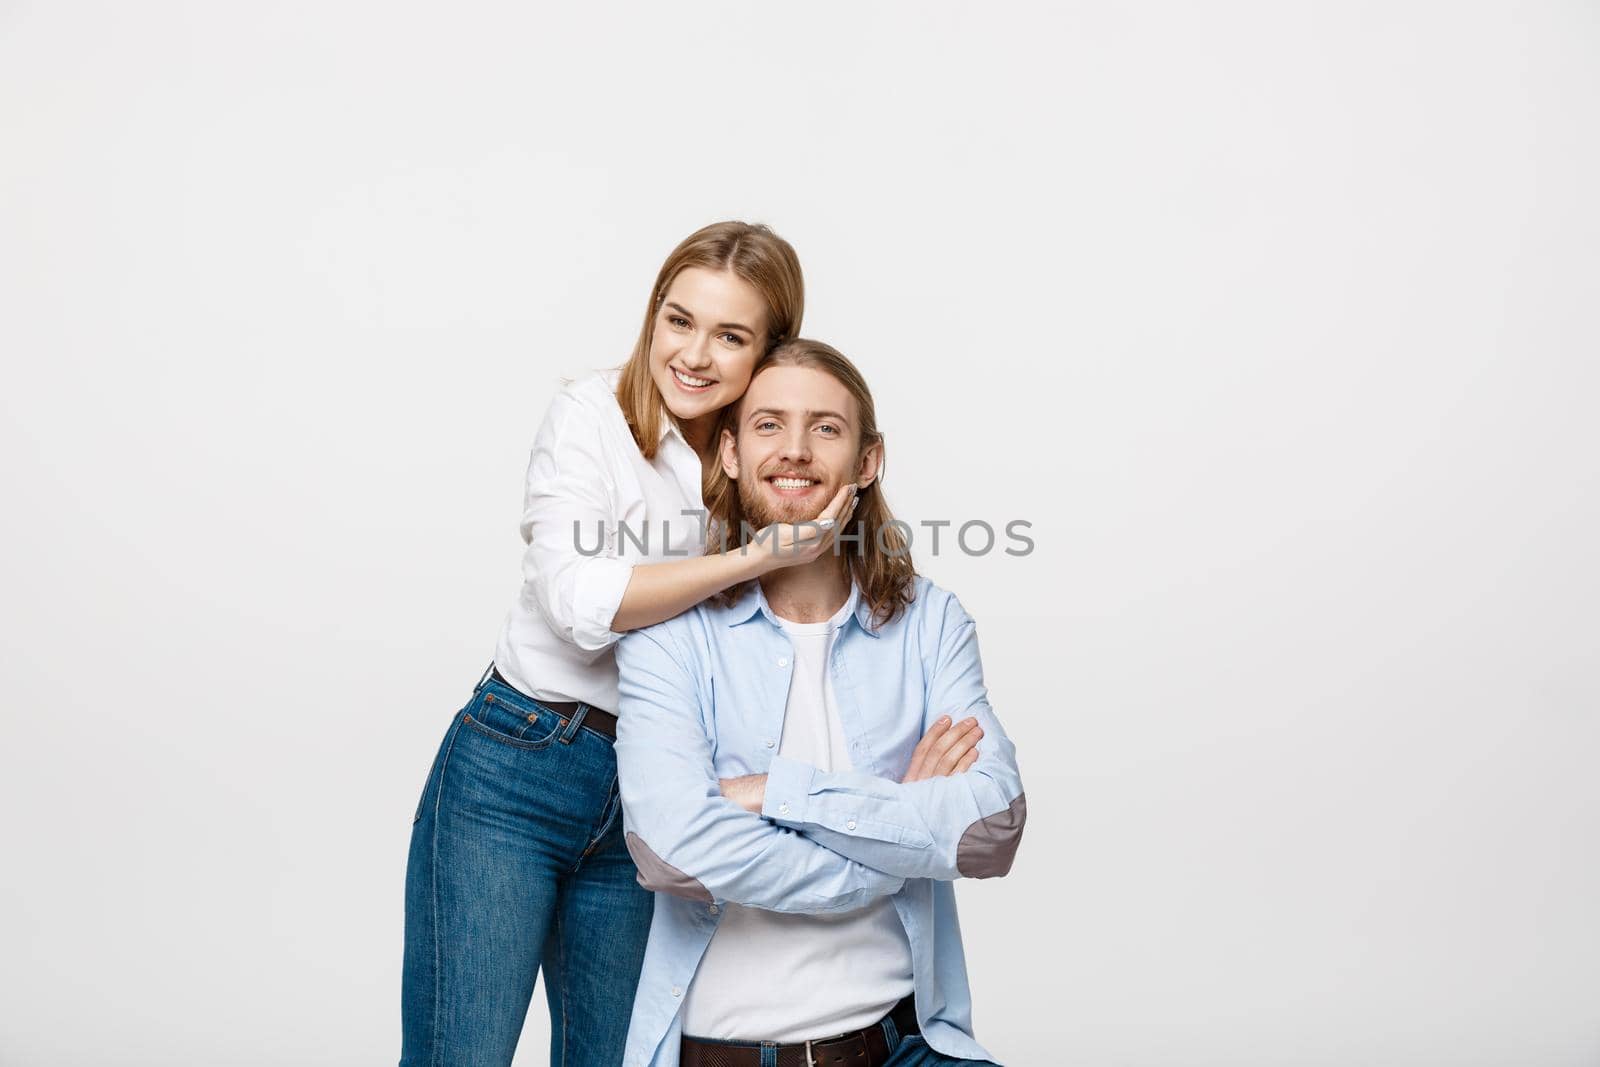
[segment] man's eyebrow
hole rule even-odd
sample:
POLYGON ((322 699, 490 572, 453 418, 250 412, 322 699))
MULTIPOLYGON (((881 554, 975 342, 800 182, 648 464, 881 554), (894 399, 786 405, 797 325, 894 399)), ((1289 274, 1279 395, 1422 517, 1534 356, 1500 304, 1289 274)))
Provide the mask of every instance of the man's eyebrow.
MULTIPOLYGON (((719 323, 715 328, 721 330, 725 329, 742 331, 754 336, 755 332, 752 328, 740 323, 719 323)), ((688 309, 675 302, 668 301, 666 306, 674 309, 687 318, 692 320, 694 316, 688 309)))
MULTIPOLYGON (((827 418, 847 424, 849 420, 840 413, 828 410, 813 410, 803 412, 804 417, 811 421, 820 418, 827 418)), ((774 415, 783 416, 791 413, 781 409, 768 407, 754 409, 748 416, 752 418, 762 415, 774 415)))

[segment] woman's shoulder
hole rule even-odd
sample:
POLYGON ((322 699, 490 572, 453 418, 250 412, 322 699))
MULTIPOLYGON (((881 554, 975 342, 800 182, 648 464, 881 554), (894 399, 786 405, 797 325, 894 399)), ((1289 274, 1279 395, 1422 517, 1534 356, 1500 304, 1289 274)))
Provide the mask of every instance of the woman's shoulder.
POLYGON ((551 400, 543 421, 544 432, 571 432, 579 426, 591 427, 589 432, 614 431, 619 425, 626 431, 626 421, 615 395, 618 370, 600 370, 589 372, 573 379, 564 379, 551 400))
POLYGON ((565 380, 559 395, 583 407, 593 410, 597 413, 621 410, 614 395, 620 375, 620 368, 609 368, 589 372, 572 379, 565 380))

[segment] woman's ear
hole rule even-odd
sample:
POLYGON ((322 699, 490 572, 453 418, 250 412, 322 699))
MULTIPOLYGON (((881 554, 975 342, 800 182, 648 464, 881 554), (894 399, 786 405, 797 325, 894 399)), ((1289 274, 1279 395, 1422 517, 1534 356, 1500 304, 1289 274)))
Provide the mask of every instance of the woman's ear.
POLYGON ((719 444, 719 458, 723 471, 730 480, 737 481, 739 469, 736 441, 732 430, 724 429, 719 444))
POLYGON ((881 440, 867 448, 863 454, 858 467, 856 482, 859 488, 864 490, 878 478, 882 468, 884 453, 883 444, 881 440))

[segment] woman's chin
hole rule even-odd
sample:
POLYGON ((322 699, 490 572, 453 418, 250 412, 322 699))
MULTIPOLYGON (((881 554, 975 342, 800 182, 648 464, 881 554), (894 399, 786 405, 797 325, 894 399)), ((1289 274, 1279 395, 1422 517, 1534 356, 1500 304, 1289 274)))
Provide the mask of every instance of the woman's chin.
POLYGON ((713 389, 701 396, 690 397, 679 394, 662 394, 667 408, 680 422, 689 422, 715 413, 723 406, 718 397, 720 390, 713 389))

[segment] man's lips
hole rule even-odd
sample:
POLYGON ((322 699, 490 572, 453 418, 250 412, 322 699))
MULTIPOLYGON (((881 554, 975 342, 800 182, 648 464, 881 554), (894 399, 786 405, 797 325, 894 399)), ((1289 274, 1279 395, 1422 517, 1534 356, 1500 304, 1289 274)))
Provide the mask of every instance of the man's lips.
POLYGON ((821 480, 809 475, 793 472, 766 475, 763 480, 781 495, 789 497, 801 497, 822 487, 821 480))

